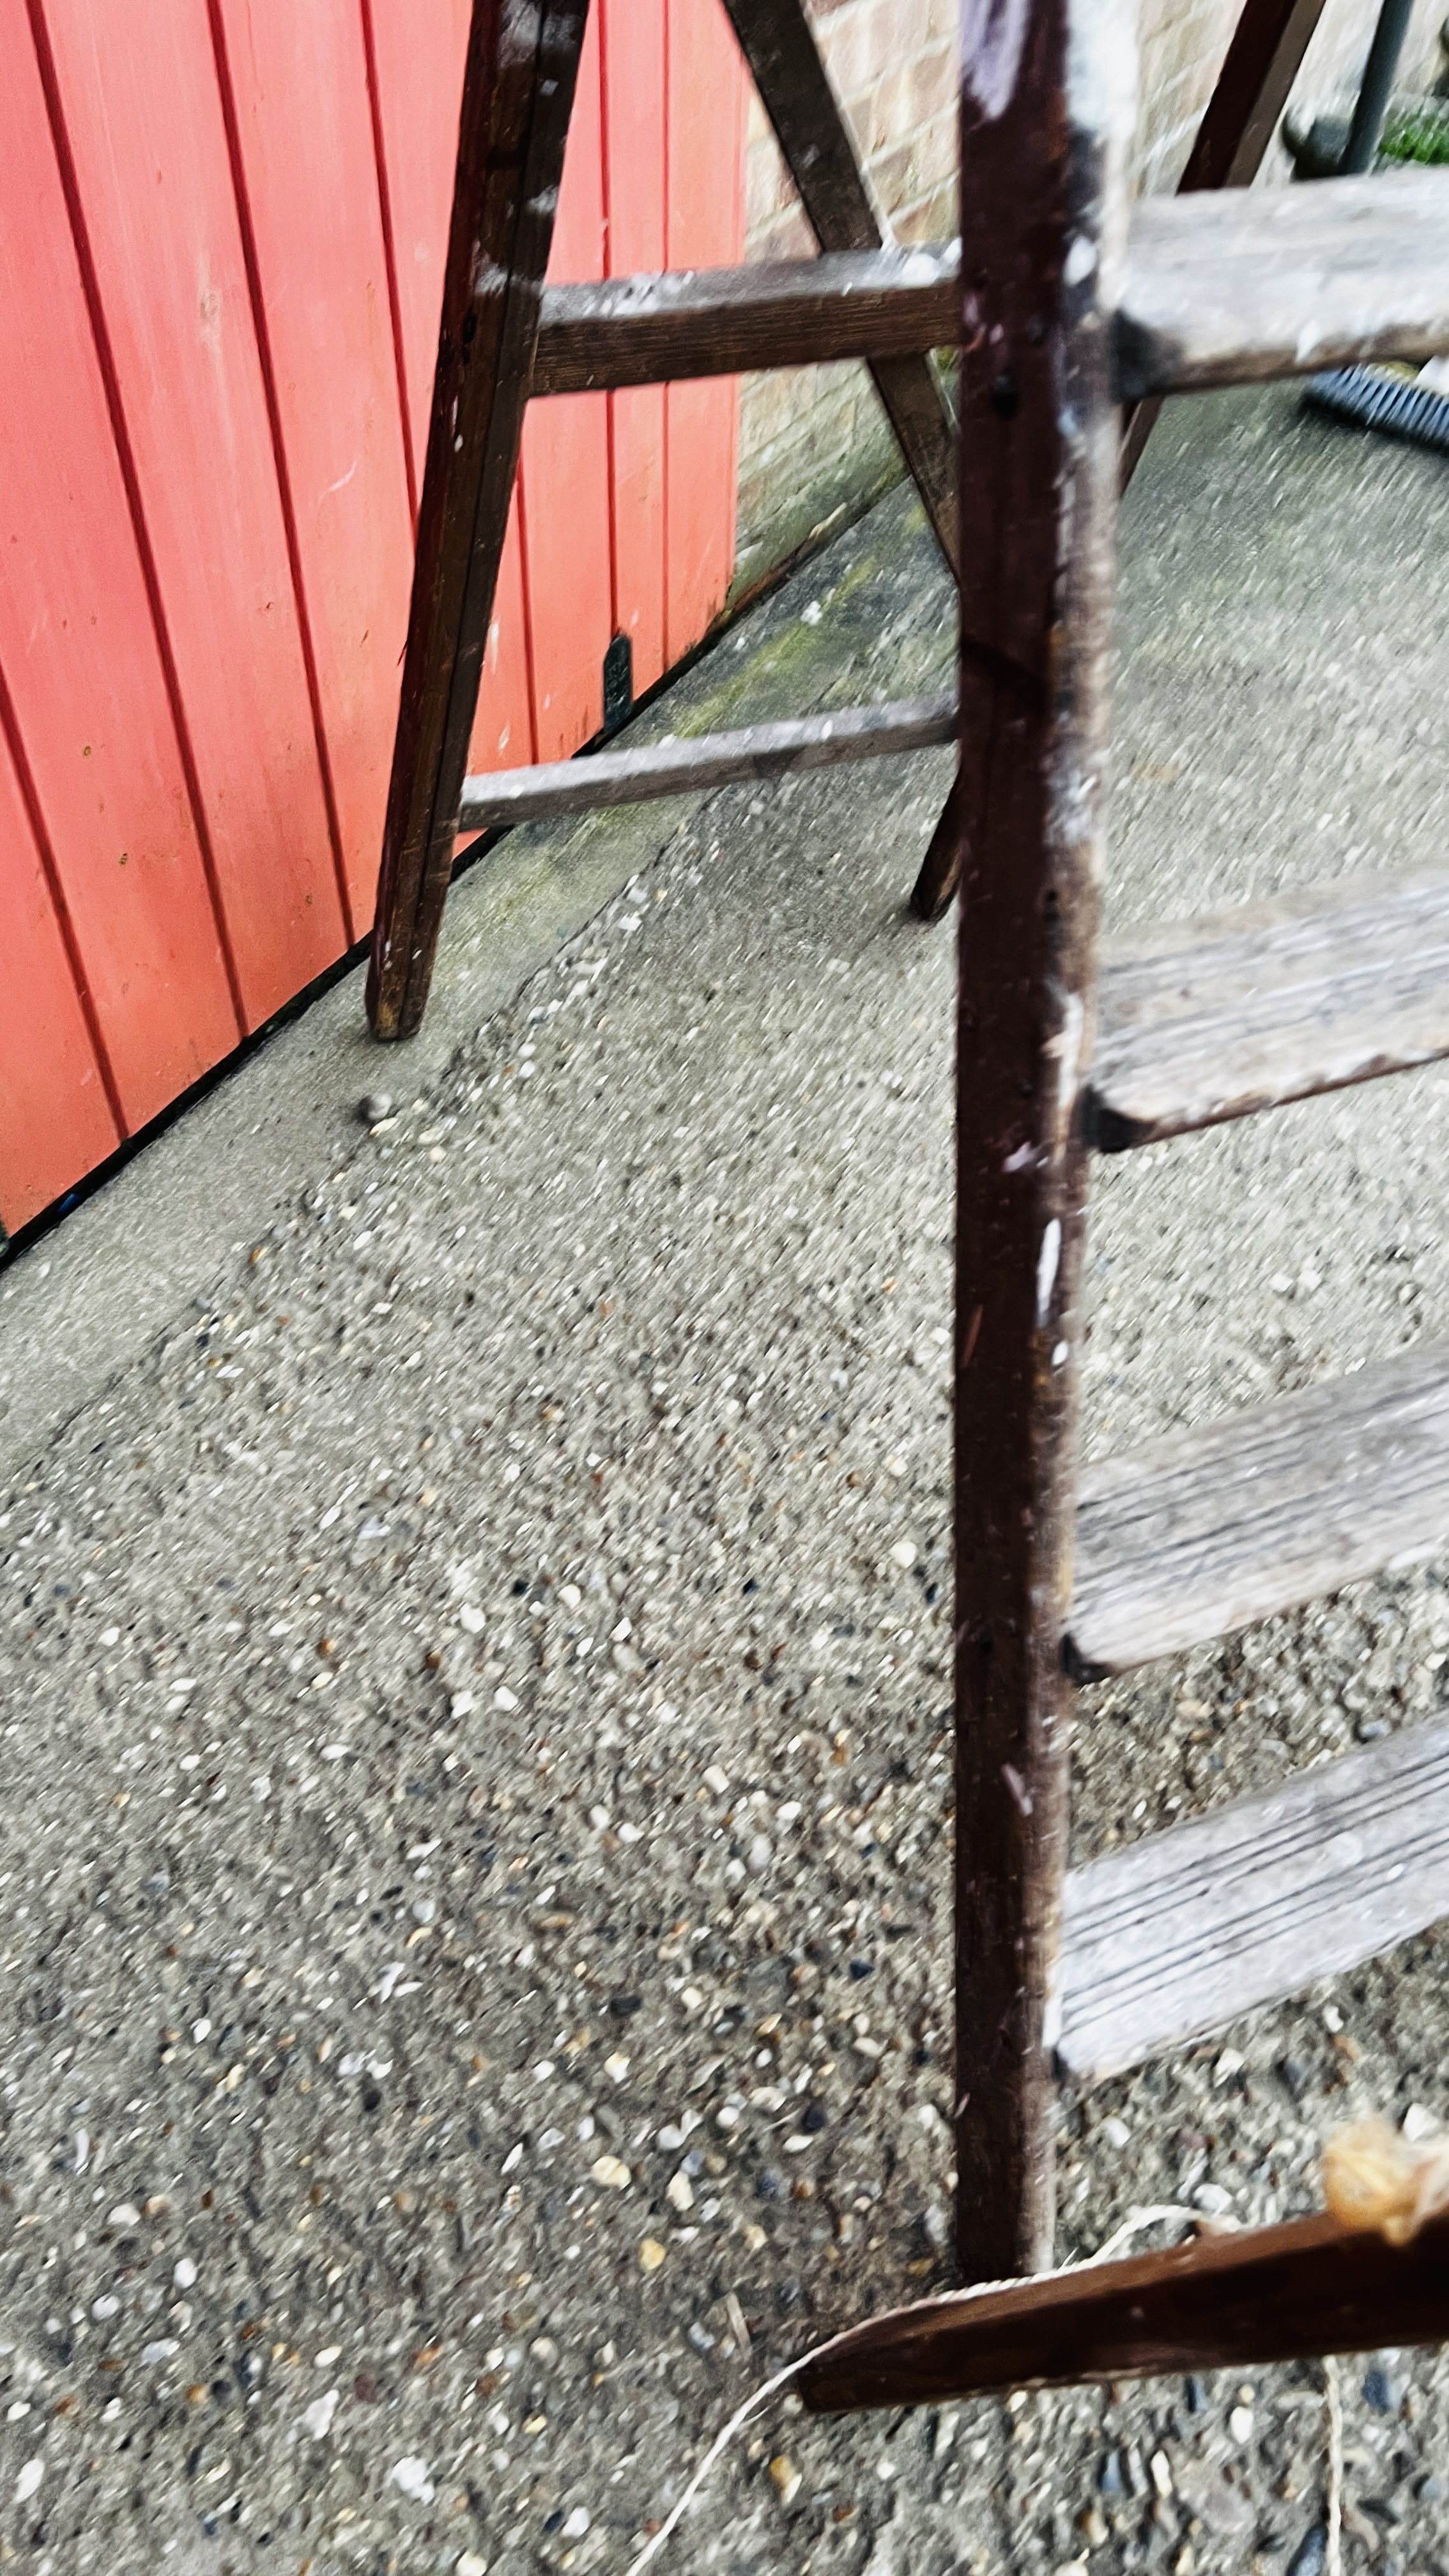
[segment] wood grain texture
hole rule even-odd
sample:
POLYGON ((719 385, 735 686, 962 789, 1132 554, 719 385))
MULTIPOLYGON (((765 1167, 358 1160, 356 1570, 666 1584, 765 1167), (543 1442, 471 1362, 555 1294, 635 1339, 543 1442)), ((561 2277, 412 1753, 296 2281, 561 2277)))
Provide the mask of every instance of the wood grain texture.
POLYGON ((452 862, 460 798, 504 544, 585 20, 582 1, 550 0, 538 11, 525 0, 476 0, 470 32, 427 459, 368 988, 368 1013, 375 1035, 398 1039, 417 1029, 425 1006, 452 862))
POLYGON ((333 962, 347 944, 338 854, 334 850, 262 372, 249 310, 249 284, 206 15, 186 0, 161 0, 134 23, 101 0, 49 12, 56 75, 97 282, 207 844, 248 1028, 257 1026, 333 962))
POLYGON ((670 738, 646 747, 467 779, 462 796, 459 829, 467 831, 626 805, 655 798, 923 748, 953 740, 956 720, 955 693, 934 695, 692 738, 670 738))
POLYGON ((1241 2014, 1299 1994, 1319 1979, 1343 1973, 1449 1914, 1449 1719, 1407 1729, 1359 1751, 1070 1872, 1065 1896, 1062 2064, 1078 2080, 1094 2080, 1211 2033, 1241 2014))
POLYGON ((1089 1133, 1101 1150, 1122 1150, 1428 1062, 1449 1053, 1449 877, 1417 880, 1352 879, 1111 943, 1103 951, 1099 1031, 1088 1097, 1089 1133))
POLYGON ((1378 358, 1426 359, 1449 348, 1449 171, 1422 168, 1271 191, 1242 190, 1145 201, 1135 211, 1127 276, 1116 327, 1117 389, 1123 399, 1288 376, 1378 358))
POLYGON ((763 263, 738 268, 617 277, 600 284, 546 288, 531 392, 535 397, 602 386, 625 386, 862 356, 917 352, 946 344, 957 330, 959 259, 956 245, 818 255, 812 260, 763 263))
POLYGON ((117 1102, 128 1131, 142 1125, 235 1046, 241 1033, 197 830, 141 552, 34 41, 23 0, 0 0, 0 170, 6 174, 5 224, 0 225, 0 509, 4 510, 0 655, 18 752, 53 861, 86 997, 112 1069, 117 1102))
MULTIPOLYGON (((528 611, 528 662, 535 757, 546 762, 564 758, 599 731, 603 713, 602 663, 613 627, 607 401, 600 393, 529 407, 523 418, 518 475, 518 509, 528 611)), ((603 270, 605 253, 599 38, 600 15, 594 7, 585 28, 546 275, 556 278, 597 278, 603 270)))
MULTIPOLYGON (((720 154, 720 137, 743 138, 746 83, 744 63, 719 0, 666 0, 666 260, 672 270, 731 264, 740 258, 744 247, 743 153, 720 154)), ((733 384, 694 381, 666 389, 665 488, 666 550, 665 657, 672 664, 701 639, 725 603, 733 570, 737 477, 738 399, 733 384)))
POLYGON ((320 0, 302 9, 285 0, 207 0, 230 137, 233 185, 252 272, 253 321, 274 406, 277 485, 294 533, 299 613, 315 676, 319 723, 351 916, 349 937, 364 936, 371 912, 405 631, 411 548, 405 447, 362 20, 355 0, 320 0))
MULTIPOLYGON (((881 248, 886 236, 800 0, 724 0, 808 218, 824 253, 881 248)), ((871 376, 947 562, 959 573, 960 537, 955 428, 945 387, 928 356, 900 356, 874 361, 871 376)))
MULTIPOLYGON (((667 263, 668 122, 663 73, 667 52, 667 0, 607 0, 601 10, 606 266, 610 278, 665 270, 667 263)), ((611 394, 608 411, 611 518, 612 626, 630 640, 633 692, 641 694, 657 682, 666 668, 666 393, 658 382, 611 394)), ((545 323, 554 290, 545 287, 545 323)), ((718 389, 732 403, 734 389, 718 389)))
POLYGON ((57 889, 53 855, 43 844, 12 754, 10 712, 0 681, 0 918, 5 922, 6 1000, 0 1019, 0 1133, 6 1148, 0 1180, 0 1226, 11 1235, 62 1193, 80 1173, 92 1169, 116 1149, 122 1132, 93 1022, 87 1013, 57 889))
POLYGON ((1101 1678, 1189 1648, 1372 1575, 1421 1562, 1449 1547, 1449 1350, 1421 1348, 1302 1393, 1226 1415, 1203 1429, 1170 1436, 1086 1469, 1081 1481, 1077 1525, 1076 1576, 1065 1637, 1068 1666, 1081 1679, 1101 1678))
POLYGON ((426 40, 422 41, 413 0, 365 0, 376 74, 376 107, 381 136, 381 173, 392 245, 401 345, 402 388, 410 483, 415 495, 420 491, 425 459, 453 171, 470 13, 469 0, 435 0, 428 14, 426 40))
POLYGON ((1439 2344, 1449 2336, 1449 2218, 1434 2218, 1402 2249, 1322 2216, 1207 2240, 1005 2288, 966 2301, 945 2297, 881 2316, 847 2332, 811 2356, 793 2385, 809 2410, 822 2412, 934 2403, 983 2391, 1191 2373, 1387 2347, 1439 2344))
POLYGON ((1105 121, 1103 103, 1127 96, 1118 19, 1083 0, 1032 0, 1007 80, 987 17, 966 17, 962 100, 961 593, 959 810, 965 934, 959 944, 955 1360, 957 2237, 968 2278, 1048 2263, 1053 2237, 1052 2064, 1067 1792, 1061 1639, 1070 1581, 1080 1254, 1087 1172, 1075 1100, 1092 1037, 1118 439, 1110 382, 1110 318, 1126 221, 1124 117, 1105 121))

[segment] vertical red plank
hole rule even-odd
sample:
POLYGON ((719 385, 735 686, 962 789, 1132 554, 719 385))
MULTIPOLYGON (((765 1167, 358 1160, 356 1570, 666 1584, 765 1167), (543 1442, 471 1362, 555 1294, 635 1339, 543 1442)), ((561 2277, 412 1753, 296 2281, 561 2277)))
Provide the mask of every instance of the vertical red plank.
POLYGON ((141 1126, 237 1043, 238 1028, 184 774, 127 491, 120 465, 24 0, 0 0, 0 166, 6 197, 0 236, 0 658, 43 824, 57 861, 83 970, 128 1127, 141 1126))
MULTIPOLYGON (((666 0, 601 0, 606 274, 613 276, 660 270, 666 265, 665 67, 666 61, 666 0)), ((649 386, 610 395, 612 625, 631 639, 634 689, 639 693, 656 683, 665 668, 665 387, 649 386)))
POLYGON ((120 1140, 58 921, 52 893, 6 741, 0 734, 0 918, 5 923, 5 1007, 0 1016, 0 1219, 11 1234, 115 1149, 120 1140))
MULTIPOLYGON (((733 264, 742 257, 745 69, 720 0, 667 0, 667 252, 671 269, 733 264)), ((666 655, 671 663, 698 640, 724 603, 733 568, 739 387, 736 378, 670 385, 667 391, 666 547, 667 551, 666 655)))
POLYGON ((527 622, 520 523, 519 491, 515 489, 495 596, 470 753, 470 766, 480 771, 527 765, 535 758, 527 650, 527 622))
POLYGON ((390 217, 401 329, 407 431, 414 488, 421 489, 435 362, 467 36, 472 0, 435 0, 421 28, 415 0, 359 0, 370 29, 385 186, 390 217))
POLYGON ((248 1025, 256 1026, 336 958, 345 944, 341 904, 221 112, 205 16, 194 0, 157 0, 140 12, 118 13, 108 0, 73 0, 49 13, 57 86, 149 543, 224 916, 248 1025))
MULTIPOLYGON (((530 406, 525 422, 520 473, 524 576, 527 592, 536 757, 543 762, 569 755, 599 727, 602 719, 602 663, 611 633, 607 435, 607 395, 555 397, 530 406)), ((551 280, 599 278, 604 272, 602 133, 598 16, 591 11, 565 159, 549 274, 551 280)))
POLYGON ((264 364, 270 372, 281 436, 283 482, 295 522, 303 611, 315 660, 324 735, 356 932, 371 921, 406 627, 412 554, 400 400, 362 24, 356 0, 209 0, 221 76, 235 140, 234 178, 253 258, 264 364))

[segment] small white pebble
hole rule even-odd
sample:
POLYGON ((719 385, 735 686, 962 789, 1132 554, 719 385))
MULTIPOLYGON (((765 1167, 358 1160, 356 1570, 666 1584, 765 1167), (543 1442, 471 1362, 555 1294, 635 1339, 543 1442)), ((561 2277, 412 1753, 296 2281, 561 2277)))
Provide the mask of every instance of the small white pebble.
MULTIPOLYGON (((130 2229, 140 2226, 140 2211, 132 2204, 123 2201, 112 2208, 107 2217, 107 2226, 119 2229, 130 2229)), ((200 2026, 203 2036, 209 2024, 200 2026)))
POLYGON ((93 2300, 91 2312, 94 2319, 107 2320, 119 2313, 121 2302, 116 2294, 106 2293, 93 2300))
POLYGON ((425 2460, 409 2454, 396 2462, 389 2472, 389 2480, 409 2499, 423 2503, 431 2502, 434 2494, 434 2486, 425 2460))
POLYGON ((1165 2451, 1159 2449, 1152 2454, 1150 2464, 1152 2477, 1158 2496, 1165 2501, 1171 2498, 1174 2491, 1170 2465, 1165 2451))
POLYGON ((585 2507, 579 2506, 570 2511, 562 2526, 561 2537, 566 2540, 578 2540, 586 2536, 590 2528, 590 2515, 585 2507))
POLYGON ((479 1635, 486 1625, 485 1613, 474 1605, 464 1604, 459 1613, 459 1622, 463 1629, 471 1635, 479 1635))
POLYGON ((515 1711, 519 1705, 518 1697, 505 1686, 501 1686, 494 1692, 494 1706, 505 1713, 515 1711))
POLYGON ((103 1629, 100 1633, 100 1642, 103 1646, 110 1647, 119 1642, 120 1632, 119 1628, 113 1625, 103 1629))
POLYGON ((302 2412, 301 2423, 314 2439, 322 2439, 329 2433, 341 2393, 334 2387, 314 2401, 302 2412))
POLYGON ((681 2214, 693 2207, 694 2195, 689 2179, 682 2171, 673 2176, 666 2189, 666 2196, 671 2206, 681 2214))
POLYGON ((889 1552, 892 1563, 904 1571, 909 1569, 916 1563, 917 1551, 913 1542, 903 1539, 894 1544, 889 1552))
POLYGON ((729 1788, 729 1776, 719 1765, 715 1764, 706 1769, 703 1775, 704 1784, 715 1796, 723 1796, 729 1788))
POLYGON ((38 2455, 24 2462, 18 2473, 15 2486, 15 2503, 23 2503, 36 2493, 41 2483, 44 2472, 44 2462, 38 2455))
POLYGON ((1228 2428, 1231 2438, 1240 2445, 1246 2444, 1252 2437, 1254 2428, 1254 2414, 1248 2406, 1238 2405, 1231 2410, 1228 2419, 1228 2428))
POLYGON ((627 2077, 630 2067, 630 2059, 625 2053, 615 2051, 604 2062, 605 2071, 614 2083, 619 2084, 627 2077))
POLYGON ((176 2263, 173 2270, 173 2280, 177 2288, 185 2290, 194 2286, 197 2279, 197 2266, 190 2257, 182 2256, 176 2263))
POLYGON ((616 2156, 605 2154, 596 2159, 590 2168, 591 2178, 602 2186, 613 2189, 625 2189, 630 2185, 631 2177, 629 2166, 616 2156))
POLYGON ((583 1596, 579 1588, 570 1582, 559 1586, 559 1598, 569 1610, 577 1610, 581 1605, 583 1596))
POLYGON ((314 2367, 324 2369, 331 2367, 340 2357, 341 2347, 332 2346, 319 2351, 315 2356, 314 2367))

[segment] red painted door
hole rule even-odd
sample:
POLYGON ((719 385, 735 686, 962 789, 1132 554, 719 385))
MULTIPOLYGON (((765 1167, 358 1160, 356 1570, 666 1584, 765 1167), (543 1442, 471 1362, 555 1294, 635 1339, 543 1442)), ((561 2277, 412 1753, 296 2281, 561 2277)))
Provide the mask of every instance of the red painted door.
MULTIPOLYGON (((367 931, 375 890, 435 340, 468 0, 307 0, 0 0, 0 892, 10 973, 0 1028, 0 1218, 12 1234, 116 1150, 367 931)), ((474 740, 480 768, 568 754, 600 725, 604 650, 623 631, 640 690, 700 637, 725 599, 734 539, 735 387, 719 383, 542 402, 530 411, 474 740)), ((718 0, 596 0, 561 193, 552 276, 725 263, 741 256, 744 72, 718 0)))

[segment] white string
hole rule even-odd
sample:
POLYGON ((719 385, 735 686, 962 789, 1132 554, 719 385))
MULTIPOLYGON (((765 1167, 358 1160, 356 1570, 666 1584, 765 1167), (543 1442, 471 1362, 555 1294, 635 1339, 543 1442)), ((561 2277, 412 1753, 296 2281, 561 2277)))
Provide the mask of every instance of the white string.
MULTIPOLYGON (((733 2413, 701 2459, 667 2517, 629 2566, 625 2576, 639 2576, 667 2542, 705 2483, 713 2467, 740 2430, 772 2398, 838 2337, 806 2351, 751 2393, 733 2413)), ((1136 2207, 1095 2254, 1034 2277, 1040 2282, 1108 2261, 1120 2245, 1145 2227, 1158 2222, 1197 2219, 1198 2213, 1176 2203, 1136 2207)), ((936 2308, 966 2303, 1001 2290, 1023 2286, 1019 2278, 978 2283, 919 2304, 936 2308)), ((1336 2563, 1325 2566, 1324 2576, 1340 2576, 1336 2563)), ((1337 2524, 1331 2521, 1331 2530, 1336 2538, 1337 2524)))
POLYGON ((1343 2422, 1339 2366, 1336 2357, 1326 2356, 1322 2361, 1328 2434, 1328 2465, 1325 2551, 1323 2576, 1340 2576, 1343 2468, 1343 2422))

